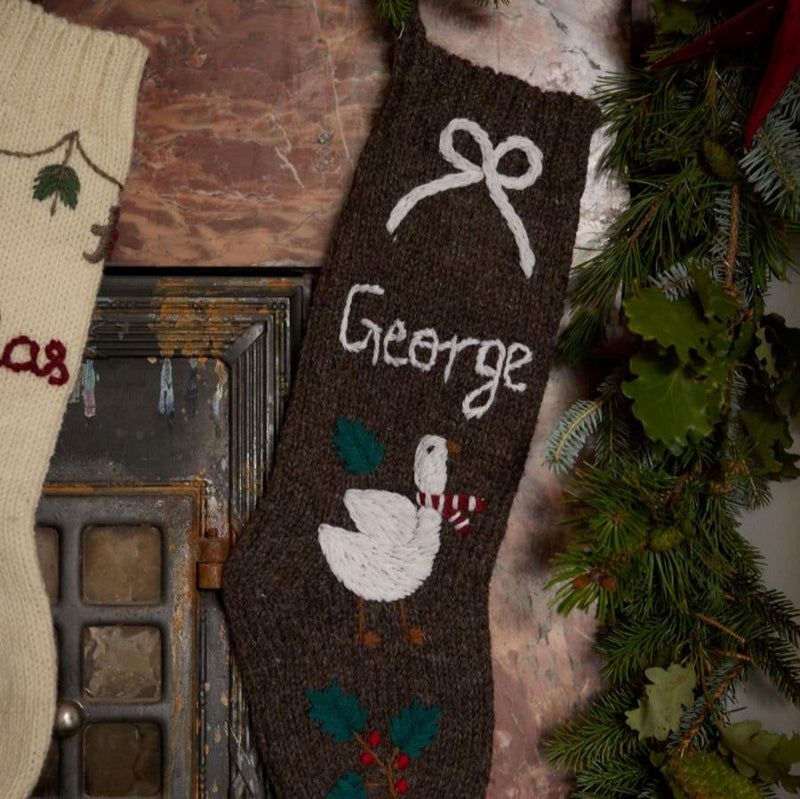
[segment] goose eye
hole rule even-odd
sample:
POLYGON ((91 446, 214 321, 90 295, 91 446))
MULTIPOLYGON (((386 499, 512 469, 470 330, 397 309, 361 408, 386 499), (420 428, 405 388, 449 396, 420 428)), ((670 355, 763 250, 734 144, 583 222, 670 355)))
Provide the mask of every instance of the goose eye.
POLYGON ((427 448, 427 453, 430 454, 434 451, 434 446, 432 445, 427 448))

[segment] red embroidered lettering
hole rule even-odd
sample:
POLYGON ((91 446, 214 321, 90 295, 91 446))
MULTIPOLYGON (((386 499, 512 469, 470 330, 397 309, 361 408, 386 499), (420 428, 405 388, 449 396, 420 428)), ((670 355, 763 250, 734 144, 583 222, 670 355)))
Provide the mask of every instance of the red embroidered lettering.
POLYGON ((34 340, 26 336, 17 336, 7 342, 0 358, 0 367, 5 368, 17 373, 30 372, 40 378, 48 377, 48 383, 55 386, 65 385, 69 380, 70 375, 65 362, 67 351, 66 346, 59 340, 53 339, 45 346, 44 354, 47 361, 42 368, 38 362, 41 346, 34 340), (27 359, 23 359, 18 350, 23 350, 27 347, 27 359))

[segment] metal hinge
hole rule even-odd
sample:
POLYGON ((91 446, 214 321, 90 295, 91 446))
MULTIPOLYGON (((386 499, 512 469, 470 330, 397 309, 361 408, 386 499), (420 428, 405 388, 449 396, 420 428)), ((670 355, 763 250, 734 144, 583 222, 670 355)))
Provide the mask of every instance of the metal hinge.
POLYGON ((206 532, 206 537, 200 538, 198 542, 197 565, 197 589, 216 590, 222 588, 222 577, 225 563, 227 559, 229 550, 229 539, 225 537, 220 537, 217 528, 209 528, 206 532))

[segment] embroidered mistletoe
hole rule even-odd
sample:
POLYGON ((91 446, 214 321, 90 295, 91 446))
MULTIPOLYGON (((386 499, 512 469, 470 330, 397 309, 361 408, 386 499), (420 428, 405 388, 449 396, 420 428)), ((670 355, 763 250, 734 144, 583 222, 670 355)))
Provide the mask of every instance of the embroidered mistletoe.
POLYGON ((365 730, 370 711, 360 705, 355 693, 345 694, 334 679, 328 688, 321 691, 307 690, 306 694, 311 704, 308 714, 335 743, 357 742, 360 748, 359 761, 364 772, 349 771, 342 776, 326 795, 326 799, 367 799, 367 790, 385 787, 388 796, 395 799, 409 791, 409 784, 404 774, 414 759, 419 758, 440 731, 438 724, 441 710, 435 706, 423 706, 418 697, 391 719, 388 746, 384 746, 384 737, 378 729, 365 730))
POLYGON ((42 168, 37 175, 34 183, 33 198, 42 202, 52 196, 51 215, 55 214, 57 203, 60 199, 62 204, 73 210, 77 207, 78 197, 80 189, 80 181, 76 172, 65 163, 48 165, 42 168))
POLYGON ((52 197, 50 209, 51 216, 55 214, 58 201, 67 207, 73 210, 77 207, 79 193, 81 186, 79 178, 75 170, 68 165, 70 159, 73 153, 78 136, 76 132, 72 132, 59 142, 56 146, 66 143, 66 150, 61 163, 52 164, 42 167, 37 174, 34 181, 33 198, 40 201, 44 201, 52 197))
MULTIPOLYGON (((59 203, 72 210, 77 207, 81 186, 78 174, 69 162, 76 150, 88 167, 104 180, 114 185, 121 193, 122 183, 99 167, 88 155, 81 142, 78 130, 66 134, 51 146, 40 150, 29 152, 0 149, 0 155, 22 159, 31 159, 52 153, 65 146, 64 155, 60 163, 49 164, 41 168, 34 178, 32 199, 42 202, 51 199, 50 212, 54 216, 59 203)), ((107 224, 98 223, 91 226, 91 232, 100 239, 94 252, 84 252, 84 258, 90 263, 99 263, 110 255, 116 240, 116 227, 119 216, 119 205, 110 207, 107 224)))

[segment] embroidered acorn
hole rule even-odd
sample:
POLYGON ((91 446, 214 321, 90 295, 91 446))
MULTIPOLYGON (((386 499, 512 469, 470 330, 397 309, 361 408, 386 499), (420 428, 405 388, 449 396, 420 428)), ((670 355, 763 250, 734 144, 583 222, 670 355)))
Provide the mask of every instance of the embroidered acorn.
POLYGON ((410 763, 410 757, 404 753, 400 753, 397 759, 396 767, 400 770, 407 768, 410 763))
POLYGON ((360 761, 364 766, 368 766, 372 764, 375 760, 374 755, 369 752, 363 752, 360 756, 360 761))
POLYGON ((397 793, 402 794, 407 794, 409 787, 407 782, 404 778, 400 778, 395 784, 395 789, 397 793))
POLYGON ((380 745, 382 740, 382 736, 378 730, 373 729, 369 732, 368 737, 368 742, 371 747, 376 747, 380 745))

